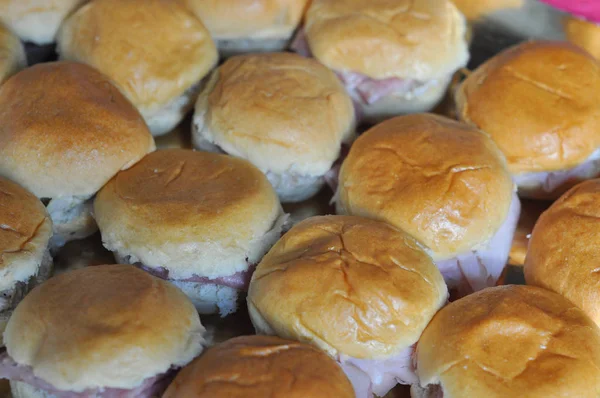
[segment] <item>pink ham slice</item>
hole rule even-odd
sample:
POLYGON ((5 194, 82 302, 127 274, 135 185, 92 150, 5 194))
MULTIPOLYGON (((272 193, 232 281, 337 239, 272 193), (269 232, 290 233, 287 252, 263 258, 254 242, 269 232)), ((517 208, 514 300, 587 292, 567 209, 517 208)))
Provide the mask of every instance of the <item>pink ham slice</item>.
POLYGON ((49 383, 41 379, 34 375, 31 367, 18 364, 5 352, 0 355, 0 378, 23 382, 28 384, 38 389, 43 390, 59 398, 150 398, 160 396, 166 389, 176 373, 172 370, 144 380, 141 385, 133 389, 106 388, 98 389, 91 389, 80 392, 65 391, 56 389, 49 383))
POLYGON ((305 57, 310 58, 312 57, 312 53, 308 44, 306 37, 305 32, 303 28, 299 28, 296 33, 294 38, 290 46, 291 50, 305 57))
POLYGON ((353 385, 355 392, 357 398, 371 398, 374 394, 380 397, 385 396, 392 388, 398 384, 413 384, 418 382, 413 361, 414 345, 404 350, 400 353, 392 357, 384 359, 360 359, 342 355, 337 359, 342 368, 353 385))
POLYGON ((342 144, 339 157, 334 163, 331 168, 324 176, 325 181, 326 183, 334 193, 337 191, 339 180, 339 174, 341 166, 348 154, 350 149, 350 144, 342 144))
MULTIPOLYGON (((413 79, 403 79, 394 77, 383 79, 374 79, 360 73, 349 71, 336 71, 336 73, 348 91, 356 101, 359 98, 362 103, 370 105, 392 94, 404 94, 413 90, 423 84, 413 79)), ((313 57, 303 29, 301 27, 298 31, 291 45, 291 49, 301 55, 307 57, 313 57)))
MULTIPOLYGON (((177 279, 178 282, 189 282, 207 284, 213 284, 225 286, 246 291, 249 285, 251 277, 257 265, 253 264, 249 266, 248 270, 236 273, 232 275, 211 279, 195 275, 189 278, 183 279, 177 279)), ((165 280, 169 280, 169 270, 162 267, 150 267, 137 263, 134 265, 147 272, 157 277, 165 280)))
POLYGON ((518 222, 521 206, 518 197, 514 194, 507 217, 500 228, 488 243, 487 248, 468 252, 451 259, 435 262, 444 277, 450 291, 454 293, 453 298, 459 298, 469 294, 495 285, 505 267, 510 251, 515 230, 518 222))
POLYGON ((582 181, 600 176, 600 150, 596 150, 582 163, 574 168, 547 172, 538 172, 518 174, 514 176, 514 180, 519 188, 519 192, 523 197, 540 198, 544 198, 551 194, 556 197, 567 191, 570 188, 582 181))

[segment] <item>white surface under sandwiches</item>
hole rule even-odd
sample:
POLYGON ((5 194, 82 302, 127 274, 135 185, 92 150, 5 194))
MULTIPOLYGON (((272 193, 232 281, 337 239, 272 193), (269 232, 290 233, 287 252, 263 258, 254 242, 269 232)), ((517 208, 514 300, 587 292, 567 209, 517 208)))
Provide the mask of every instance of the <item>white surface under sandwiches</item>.
POLYGON ((354 138, 355 118, 352 102, 334 73, 314 60, 287 53, 274 53, 232 57, 215 71, 199 97, 195 109, 193 138, 195 146, 203 150, 220 151, 248 160, 265 173, 275 188, 282 201, 293 202, 304 200, 315 194, 325 183, 324 177, 339 156, 342 144, 351 142, 354 138))

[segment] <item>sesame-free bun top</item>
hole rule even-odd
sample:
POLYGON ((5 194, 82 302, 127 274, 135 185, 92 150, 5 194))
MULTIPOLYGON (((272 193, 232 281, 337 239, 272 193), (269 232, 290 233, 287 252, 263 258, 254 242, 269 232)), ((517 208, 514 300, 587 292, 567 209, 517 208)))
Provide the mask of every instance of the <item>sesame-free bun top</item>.
POLYGON ((41 198, 51 198, 63 196, 91 196, 119 171, 129 167, 155 148, 154 142, 140 114, 106 77, 88 66, 70 62, 55 62, 35 65, 20 72, 12 77, 0 87, 0 117, 3 121, 0 125, 0 174, 17 182, 41 198))
POLYGON ((183 0, 179 0, 189 7, 204 24, 214 39, 259 38, 280 38, 284 39, 290 37, 300 22, 309 0, 183 0))
POLYGON ((568 41, 581 47, 587 51, 597 59, 600 59, 600 25, 592 22, 577 18, 573 16, 566 15, 563 22, 565 34, 568 41))
POLYGON ((147 266, 154 267, 164 267, 170 271, 169 279, 186 279, 195 274, 208 277, 226 276, 247 270, 248 265, 258 261, 264 252, 261 243, 264 236, 283 213, 275 192, 263 173, 244 160, 224 155, 180 149, 155 151, 131 168, 116 175, 97 195, 94 205, 95 214, 105 246, 118 253, 126 253, 147 266))
POLYGON ((145 379, 167 371, 173 366, 184 366, 202 351, 204 328, 193 305, 181 291, 169 283, 128 265, 100 265, 69 272, 54 277, 32 290, 18 306, 9 321, 3 337, 8 353, 17 363, 31 367, 35 375, 61 390, 80 392, 86 389, 108 387, 128 389, 136 387, 145 379))
POLYGON ((142 113, 157 111, 200 81, 217 62, 218 54, 209 33, 201 22, 184 7, 171 0, 95 0, 82 7, 64 22, 58 37, 58 51, 62 58, 75 60, 89 64, 109 76, 142 113))
POLYGON ((0 176, 0 292, 9 289, 18 281, 24 281, 35 274, 41 263, 52 233, 52 223, 42 202, 32 194, 17 184, 0 176))
POLYGON ((247 300, 251 319, 258 332, 311 343, 335 357, 340 354, 363 359, 379 359, 395 355, 415 343, 431 318, 446 303, 448 292, 442 276, 431 259, 413 238, 388 224, 363 218, 347 216, 322 216, 310 218, 298 224, 285 234, 265 256, 253 274, 247 300))
POLYGON ((241 336, 226 341, 211 348, 181 371, 165 393, 164 398, 192 397, 199 398, 225 397, 232 398, 263 397, 316 398, 354 398, 355 394, 352 385, 336 362, 321 351, 309 345, 272 336, 241 336))
POLYGON ((24 42, 31 42, 38 45, 44 45, 53 43, 58 30, 64 19, 73 11, 87 0, 0 0, 0 21, 5 24, 21 38, 24 42))
POLYGON ((542 214, 535 226, 531 237, 524 270, 527 283, 552 290, 564 296, 586 312, 600 326, 600 298, 598 264, 594 260, 600 250, 600 180, 596 179, 584 182, 574 187, 553 204, 547 211, 542 214))
POLYGON ((354 134, 355 121, 353 104, 340 81, 333 72, 315 60, 291 53, 269 53, 237 56, 229 59, 215 72, 205 90, 197 100, 195 122, 198 128, 196 133, 230 154, 248 159, 264 172, 269 171, 278 173, 293 172, 315 176, 324 175, 339 156, 341 143, 349 140, 354 134))
POLYGON ((450 0, 314 0, 307 11, 304 28, 311 51, 316 58, 330 68, 335 70, 357 72, 375 79, 381 79, 394 77, 415 79, 423 81, 440 78, 446 78, 459 68, 466 64, 468 57, 467 43, 465 39, 466 25, 464 18, 450 0))
POLYGON ((20 40, 4 26, 0 24, 0 84, 8 78, 26 65, 26 58, 23 46, 20 40))
POLYGON ((508 9, 517 9, 523 6, 523 0, 452 0, 452 1, 463 15, 470 21, 476 20, 498 11, 508 9))
POLYGON ((472 127, 443 117, 430 114, 416 114, 392 118, 370 129, 355 142, 343 163, 340 172, 336 208, 338 213, 362 216, 382 220, 402 229, 427 246, 434 260, 446 259, 480 247, 484 247, 506 219, 513 195, 513 183, 507 170, 504 158, 492 140, 485 134, 472 127))
POLYGON ((514 397, 525 396, 533 398, 566 397, 596 398, 600 393, 600 330, 584 313, 568 301, 555 293, 535 287, 510 285, 485 289, 450 304, 437 313, 424 332, 417 346, 417 371, 421 385, 441 383, 445 398, 514 397))
POLYGON ((456 100, 459 118, 488 133, 505 154, 510 170, 513 174, 568 169, 583 163, 600 145, 600 64, 588 53, 572 44, 564 42, 531 41, 508 49, 488 61, 468 76, 457 91, 456 100))

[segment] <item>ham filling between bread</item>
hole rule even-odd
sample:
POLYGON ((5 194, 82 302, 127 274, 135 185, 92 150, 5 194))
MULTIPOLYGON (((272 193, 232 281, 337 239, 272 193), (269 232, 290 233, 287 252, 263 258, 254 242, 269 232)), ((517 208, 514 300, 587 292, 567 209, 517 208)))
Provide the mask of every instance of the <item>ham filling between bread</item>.
POLYGON ((540 193, 552 193, 564 187, 563 191, 582 181, 600 176, 600 149, 598 149, 582 163, 574 168, 547 172, 538 172, 518 174, 513 177, 521 192, 527 196, 539 196, 540 193))
POLYGON ((26 383, 55 397, 60 398, 151 398, 161 396, 175 376, 175 368, 164 373, 146 379, 138 386, 132 389, 108 388, 88 389, 81 392, 65 391, 57 389, 51 384, 35 375, 31 367, 19 364, 10 357, 6 351, 0 355, 0 378, 26 383))
MULTIPOLYGON (((375 103, 383 98, 393 95, 408 98, 412 98, 417 97, 427 90, 432 85, 437 83, 437 81, 422 82, 414 79, 405 79, 396 77, 381 79, 374 79, 360 73, 352 71, 334 71, 337 75, 354 101, 358 101, 366 105, 370 105, 375 103)), ((309 46, 303 29, 299 29, 291 45, 291 49, 303 56, 308 57, 313 56, 309 46)))
MULTIPOLYGON (((194 275, 192 277, 183 279, 177 279, 178 282, 189 282, 205 284, 213 284, 225 286, 240 290, 247 291, 251 277, 256 267, 256 264, 249 264, 248 269, 245 271, 240 272, 227 276, 219 277, 212 279, 205 277, 194 275)), ((165 280, 169 280, 169 272, 166 268, 160 267, 155 268, 146 266, 139 263, 134 263, 134 265, 147 272, 157 277, 165 280)))
POLYGON ((392 357, 384 359, 359 359, 343 355, 341 355, 337 358, 342 368, 354 387, 356 398, 371 398, 374 394, 380 397, 385 396, 392 388, 398 384, 403 384, 407 385, 417 383, 418 381, 415 371, 413 358, 415 345, 407 348, 398 354, 392 357))
POLYGON ((514 193, 507 217, 499 229, 484 248, 467 252, 450 259, 437 261, 436 264, 444 277, 450 291, 455 292, 455 298, 459 298, 469 294, 495 285, 499 278, 507 262, 520 213, 521 206, 518 197, 514 193))

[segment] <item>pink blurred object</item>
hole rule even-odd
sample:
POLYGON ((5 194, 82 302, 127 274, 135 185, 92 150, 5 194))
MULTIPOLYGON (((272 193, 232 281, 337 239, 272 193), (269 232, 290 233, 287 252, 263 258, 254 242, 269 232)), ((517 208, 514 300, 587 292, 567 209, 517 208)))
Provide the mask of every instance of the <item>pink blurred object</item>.
POLYGON ((539 0, 542 2, 556 8, 592 22, 600 24, 600 0, 539 0))

